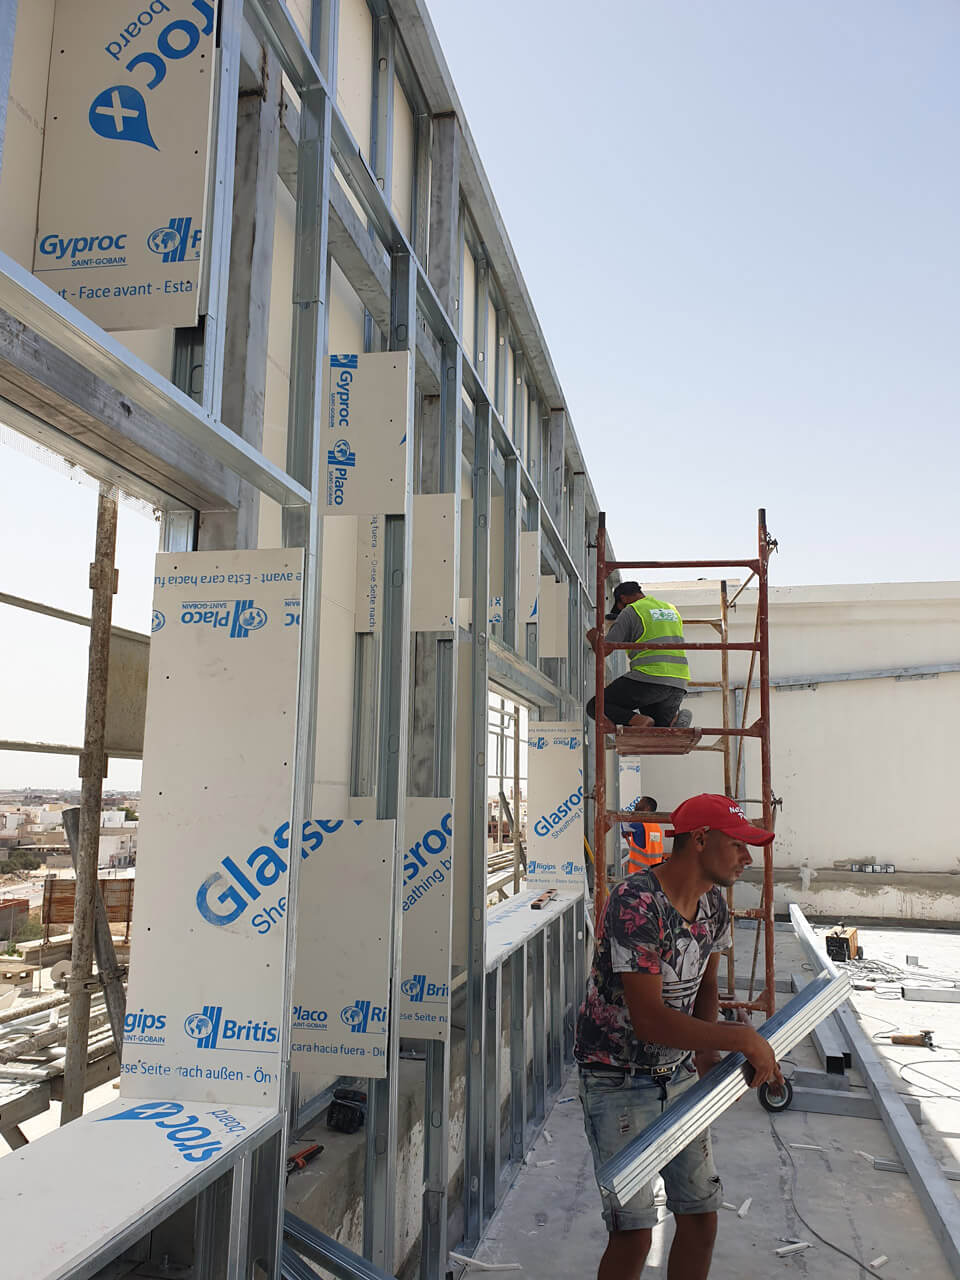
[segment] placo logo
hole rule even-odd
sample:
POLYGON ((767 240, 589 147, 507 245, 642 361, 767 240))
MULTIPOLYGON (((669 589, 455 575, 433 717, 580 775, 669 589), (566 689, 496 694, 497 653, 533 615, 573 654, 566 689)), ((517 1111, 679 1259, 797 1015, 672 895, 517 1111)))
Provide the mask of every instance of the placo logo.
MULTIPOLYGON (((202 18, 202 25, 183 17, 175 18, 162 27, 157 34, 155 49, 140 49, 124 66, 129 73, 143 66, 147 73, 145 88, 151 92, 165 79, 168 62, 185 59, 197 49, 201 35, 211 35, 214 24, 214 11, 210 0, 192 0, 191 8, 202 18)), ((136 142, 153 149, 158 149, 150 131, 146 102, 142 93, 130 84, 110 85, 95 96, 89 110, 88 119, 93 132, 104 139, 136 142)), ((106 42, 105 52, 119 62, 123 52, 163 15, 171 13, 170 5, 163 0, 148 0, 134 22, 128 22, 119 33, 119 38, 106 42)))
POLYGON ((256 606, 252 599, 230 601, 184 601, 181 606, 180 623, 187 625, 206 625, 216 630, 229 628, 229 638, 247 638, 250 633, 264 627, 269 619, 266 611, 256 606))
POLYGON ((279 1040, 278 1028, 264 1021, 224 1018, 222 1006, 205 1005, 200 1012, 188 1015, 184 1023, 184 1031, 190 1038, 195 1040, 199 1049, 215 1049, 241 1051, 251 1051, 251 1044, 273 1044, 279 1040))
POLYGON ((165 625, 166 619, 163 612, 155 609, 152 613, 151 628, 151 632, 155 633, 161 630, 165 625))
POLYGON ((134 1043, 144 1043, 159 1044, 164 1043, 165 1037, 161 1034, 166 1026, 166 1015, 149 1012, 141 1008, 138 1012, 125 1012, 123 1023, 125 1040, 134 1043))
POLYGON ((328 452, 328 461, 330 465, 338 464, 345 467, 353 467, 356 463, 356 455, 350 448, 349 442, 341 437, 328 452))
POLYGON ((154 253, 160 255, 164 263, 183 262, 189 246, 193 258, 199 258, 199 246, 202 234, 201 229, 196 227, 191 234, 192 217, 172 217, 166 226, 159 227, 149 233, 146 243, 148 248, 154 253))
POLYGON ((444 983, 428 983, 425 974, 416 974, 401 983, 401 992, 414 1003, 444 1002, 449 994, 449 985, 444 983))
POLYGON ((354 1004, 344 1007, 340 1013, 341 1020, 353 1033, 365 1034, 368 1030, 376 1032, 386 1032, 386 1007, 374 1005, 370 1000, 356 1000, 354 1004))
POLYGON ((298 1005, 293 1007, 293 1027, 297 1029, 327 1029, 328 1014, 325 1010, 313 1009, 298 1005))

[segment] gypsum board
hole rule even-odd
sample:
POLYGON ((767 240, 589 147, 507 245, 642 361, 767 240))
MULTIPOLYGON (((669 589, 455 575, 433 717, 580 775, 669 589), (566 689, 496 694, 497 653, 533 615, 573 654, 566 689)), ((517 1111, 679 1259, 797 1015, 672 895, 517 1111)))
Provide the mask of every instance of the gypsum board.
MULTIPOLYGON (((744 1055, 737 1053, 728 1055, 642 1132, 602 1166, 598 1175, 599 1184, 621 1207, 676 1155, 749 1090, 744 1055)), ((779 1059, 807 1036, 814 1027, 849 997, 851 983, 845 974, 831 979, 824 971, 792 1000, 756 1030, 769 1041, 779 1059)))

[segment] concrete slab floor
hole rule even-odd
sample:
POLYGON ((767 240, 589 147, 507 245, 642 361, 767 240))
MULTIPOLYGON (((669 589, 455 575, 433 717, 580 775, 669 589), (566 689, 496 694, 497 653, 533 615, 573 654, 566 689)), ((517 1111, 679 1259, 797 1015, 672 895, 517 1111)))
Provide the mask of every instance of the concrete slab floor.
MULTIPOLYGON (((820 1234, 867 1263, 885 1253, 890 1260, 876 1274, 897 1279, 950 1280, 951 1274, 906 1176, 876 1172, 856 1151, 894 1159, 893 1149, 880 1121, 788 1111, 773 1120, 797 1167, 796 1205, 820 1234), (793 1142, 818 1149, 795 1149, 793 1142)), ((594 1275, 606 1241, 590 1153, 586 1141, 574 1069, 545 1126, 553 1142, 542 1137, 495 1216, 475 1256, 486 1263, 518 1263, 529 1280, 581 1280, 594 1275)), ((792 1172, 789 1159, 776 1148, 769 1117, 750 1094, 729 1110, 713 1128, 714 1145, 726 1201, 740 1206, 749 1196, 753 1201, 745 1218, 722 1211, 711 1277, 726 1280, 763 1280, 768 1276, 793 1275, 816 1280, 856 1280, 865 1274, 860 1267, 818 1241, 800 1221, 790 1199, 792 1172), (788 1239, 809 1240, 814 1247, 784 1259, 774 1254, 788 1239)), ((664 1207, 644 1276, 664 1277, 672 1232, 670 1217, 664 1207)))
MULTIPOLYGON (((772 1119, 789 1155, 776 1146, 770 1119, 752 1094, 744 1097, 713 1126, 714 1148, 727 1202, 739 1205, 753 1198, 746 1218, 722 1211, 711 1277, 747 1280, 790 1274, 814 1280, 854 1280, 869 1273, 822 1242, 800 1221, 798 1211, 820 1235, 867 1264, 883 1254, 889 1259, 876 1273, 880 1277, 950 1280, 951 1274, 906 1175, 880 1172, 862 1154, 897 1159, 881 1121, 788 1110, 772 1119), (808 1240, 813 1247, 782 1259, 774 1254, 788 1240, 808 1240), (791 1200, 793 1173, 790 1156, 796 1164, 795 1207, 791 1200)), ((553 1141, 542 1136, 495 1216, 476 1255, 481 1262, 517 1262, 531 1280, 594 1276, 606 1239, 573 1070, 545 1126, 553 1141)), ((877 1043, 902 1093, 956 1093, 954 1098, 923 1101, 921 1130, 939 1161, 960 1166, 960 1054, 894 1047, 877 1043), (898 1064, 917 1061, 936 1076, 932 1081, 907 1071, 908 1084, 897 1077, 898 1064)), ((856 1007, 868 1036, 895 1026, 906 1030, 933 1029, 935 1042, 960 1046, 960 1006, 904 1003, 895 982, 877 992, 856 992, 856 1007)), ((956 972, 957 934, 861 929, 865 957, 906 968, 906 954, 918 955, 930 975, 956 972)), ((644 1276, 664 1277, 673 1226, 664 1207, 644 1276)), ((792 933, 776 933, 777 977, 804 972, 804 955, 792 933)), ((753 946, 752 932, 737 929, 737 975, 749 977, 753 946)), ((817 1070, 820 1065, 809 1038, 789 1054, 793 1066, 817 1070)), ((857 1073, 849 1073, 851 1090, 865 1092, 857 1073)), ((778 1007, 791 998, 779 993, 778 1007)))

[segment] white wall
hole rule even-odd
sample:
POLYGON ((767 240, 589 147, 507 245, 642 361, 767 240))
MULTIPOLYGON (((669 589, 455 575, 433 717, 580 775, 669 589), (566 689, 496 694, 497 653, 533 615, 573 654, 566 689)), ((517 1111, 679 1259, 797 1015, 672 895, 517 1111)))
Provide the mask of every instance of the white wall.
MULTIPOLYGON (((815 690, 773 690, 771 712, 774 792, 785 801, 777 820, 776 862, 780 867, 841 868, 853 862, 889 862, 906 871, 960 873, 960 843, 955 826, 953 726, 960 714, 960 672, 921 680, 862 680, 818 685, 815 690)), ((960 661, 960 582, 781 588, 771 591, 770 640, 772 676, 791 677, 960 661)), ((722 791, 722 757, 710 752, 683 757, 649 757, 644 763, 644 788, 666 809, 698 791, 722 791)), ((706 594, 651 585, 649 591, 674 601, 686 618, 716 616, 716 605, 705 606, 706 594)), ((719 695, 691 696, 686 703, 698 725, 720 725, 719 695)), ((755 594, 746 592, 738 605, 731 640, 752 639, 755 594)), ((719 673, 717 655, 689 654, 693 679, 715 679, 719 673)), ((747 797, 759 797, 759 753, 752 742, 747 751, 747 797)), ((705 640, 716 635, 707 627, 687 627, 687 640, 705 640)), ((731 663, 734 675, 744 679, 748 657, 739 655, 731 663)), ((748 807, 755 819, 760 809, 748 807)))

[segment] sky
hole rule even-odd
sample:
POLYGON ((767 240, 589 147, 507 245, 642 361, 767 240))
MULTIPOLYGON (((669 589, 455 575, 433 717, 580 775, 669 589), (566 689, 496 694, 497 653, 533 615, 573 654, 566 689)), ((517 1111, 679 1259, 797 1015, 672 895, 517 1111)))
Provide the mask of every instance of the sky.
POLYGON ((960 4, 949 0, 603 0, 522 0, 427 0, 467 118, 538 314, 617 554, 624 559, 741 556, 755 548, 756 509, 764 505, 781 549, 770 567, 774 584, 960 579, 958 306, 960 302, 960 4))
MULTIPOLYGON (((596 0, 589 6, 546 0, 427 0, 465 112, 540 319, 617 553, 624 559, 743 556, 755 550, 756 507, 764 505, 781 550, 770 567, 774 584, 959 579, 960 370, 957 313, 960 296, 960 5, 954 0, 596 0)), ((87 568, 93 548, 96 490, 0 444, 0 589, 88 614, 87 568)), ((86 669, 86 632, 0 607, 0 736, 80 742, 86 669)), ((121 507, 116 624, 146 631, 157 525, 142 509, 121 507)), ((0 754, 0 785, 75 785, 75 764, 54 756, 0 754)), ((115 761, 107 786, 136 787, 139 765, 115 761)))

